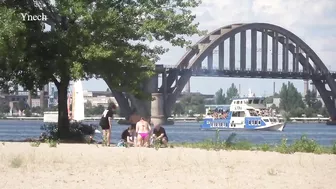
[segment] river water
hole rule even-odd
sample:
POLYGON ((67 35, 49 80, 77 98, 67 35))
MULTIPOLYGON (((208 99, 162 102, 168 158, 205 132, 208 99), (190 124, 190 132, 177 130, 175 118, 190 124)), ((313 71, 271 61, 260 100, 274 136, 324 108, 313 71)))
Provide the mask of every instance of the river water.
MULTIPOLYGON (((323 123, 288 123, 284 131, 283 132, 267 131, 226 131, 220 131, 220 137, 223 139, 227 138, 231 133, 235 132, 237 135, 237 139, 244 140, 258 144, 267 143, 272 144, 279 143, 283 137, 287 138, 289 143, 296 139, 298 139, 304 134, 310 138, 315 140, 320 144, 326 146, 332 145, 336 140, 336 126, 328 126, 323 123)), ((43 122, 38 120, 0 120, 0 141, 21 141, 28 138, 38 138, 43 131, 40 128, 43 122)), ((186 122, 179 122, 174 125, 164 126, 168 135, 170 142, 195 142, 210 139, 215 139, 215 131, 203 131, 199 130, 200 123, 186 122)), ((120 125, 113 121, 112 132, 112 142, 115 143, 120 139, 121 132, 128 127, 125 125, 120 125)), ((101 142, 101 134, 96 134, 95 139, 101 142)), ((98 124, 98 121, 89 123, 98 124)))

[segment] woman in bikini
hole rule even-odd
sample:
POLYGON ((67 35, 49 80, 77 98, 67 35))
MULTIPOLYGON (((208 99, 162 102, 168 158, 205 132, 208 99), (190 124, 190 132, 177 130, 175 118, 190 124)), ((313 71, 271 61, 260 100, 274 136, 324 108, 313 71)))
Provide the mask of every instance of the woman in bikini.
POLYGON ((146 118, 141 117, 140 121, 137 122, 136 126, 136 130, 138 142, 137 146, 141 146, 149 147, 149 142, 151 130, 151 126, 150 125, 145 119, 146 118))

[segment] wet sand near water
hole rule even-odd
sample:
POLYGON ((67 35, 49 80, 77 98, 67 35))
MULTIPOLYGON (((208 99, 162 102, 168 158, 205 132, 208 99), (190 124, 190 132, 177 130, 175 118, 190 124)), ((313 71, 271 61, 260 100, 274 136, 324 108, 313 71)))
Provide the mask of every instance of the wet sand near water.
POLYGON ((161 189, 169 189, 173 188, 184 189, 196 188, 202 189, 209 188, 213 189, 226 188, 256 188, 260 189, 265 188, 279 188, 331 189, 336 179, 336 155, 320 155, 300 153, 290 154, 282 154, 274 152, 228 151, 208 151, 199 149, 177 148, 165 148, 157 150, 150 148, 130 148, 104 147, 100 145, 76 144, 60 144, 55 148, 51 148, 46 144, 42 144, 38 147, 33 147, 28 143, 0 143, 0 188, 7 189, 32 188, 36 189, 55 188, 88 188, 92 189, 113 188, 126 189, 130 188, 137 189, 146 189, 150 188, 161 189))

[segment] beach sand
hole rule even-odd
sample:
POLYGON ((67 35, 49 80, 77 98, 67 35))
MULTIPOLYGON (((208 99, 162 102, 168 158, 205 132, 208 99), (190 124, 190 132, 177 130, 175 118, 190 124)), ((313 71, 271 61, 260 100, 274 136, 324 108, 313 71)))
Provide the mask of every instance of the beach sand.
POLYGON ((171 148, 160 149, 104 147, 91 144, 60 144, 55 148, 51 148, 46 144, 42 144, 38 147, 33 147, 28 143, 0 143, 0 189, 31 188, 35 189, 64 188, 68 189, 77 188, 104 189, 115 188, 122 189, 126 188, 141 189, 145 188, 166 189, 176 189, 235 188, 256 188, 260 189, 265 188, 302 188, 306 189, 315 188, 332 188, 336 180, 336 155, 320 155, 299 153, 291 154, 282 154, 274 152, 228 151, 208 151, 199 149, 171 148))

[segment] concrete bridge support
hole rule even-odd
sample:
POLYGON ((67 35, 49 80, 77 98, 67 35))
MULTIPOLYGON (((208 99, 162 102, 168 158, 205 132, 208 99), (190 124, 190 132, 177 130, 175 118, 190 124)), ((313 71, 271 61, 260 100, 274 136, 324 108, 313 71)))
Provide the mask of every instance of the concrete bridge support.
POLYGON ((167 74, 165 68, 159 72, 146 81, 144 83, 142 88, 145 93, 151 95, 152 99, 145 100, 141 99, 137 99, 134 95, 118 92, 112 91, 119 105, 123 117, 127 118, 133 114, 135 114, 144 117, 151 117, 151 121, 155 124, 163 124, 167 123, 167 120, 171 113, 167 114, 166 101, 168 96, 167 83, 167 74), (159 92, 158 85, 159 73, 162 73, 162 83, 164 87, 159 92))
POLYGON ((167 120, 167 117, 165 117, 164 108, 164 101, 163 94, 161 93, 152 93, 152 96, 153 100, 151 103, 151 121, 152 121, 154 125, 159 124, 165 124, 167 120))

